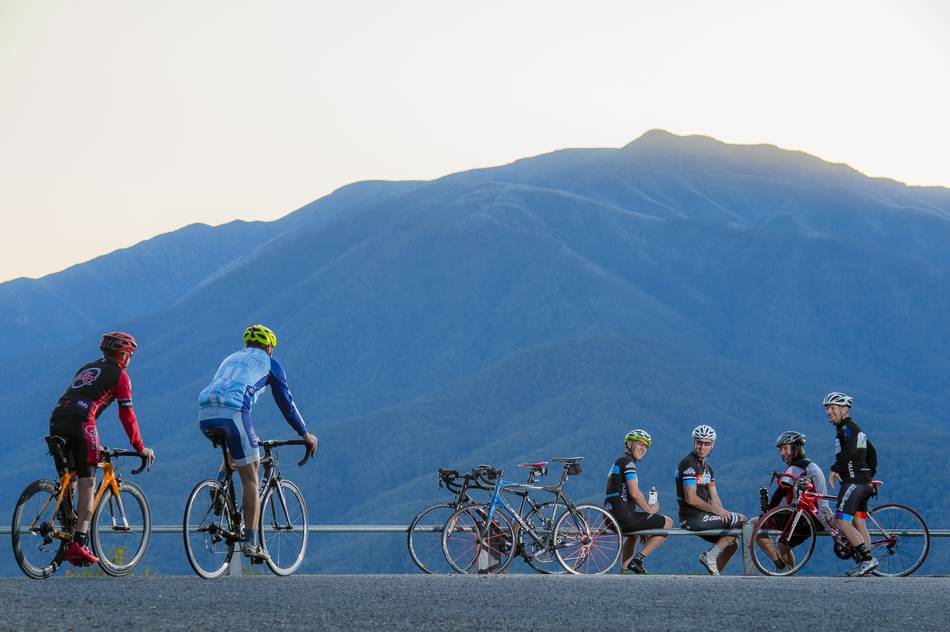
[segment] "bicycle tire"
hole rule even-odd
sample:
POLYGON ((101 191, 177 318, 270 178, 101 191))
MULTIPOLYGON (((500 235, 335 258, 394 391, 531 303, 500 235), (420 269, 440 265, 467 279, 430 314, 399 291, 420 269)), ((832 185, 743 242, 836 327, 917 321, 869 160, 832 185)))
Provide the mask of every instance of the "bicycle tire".
POLYGON ((447 562, 442 550, 442 528, 451 516, 458 508, 455 504, 446 502, 430 505, 418 513, 410 524, 407 535, 407 546, 410 558, 417 568, 427 574, 448 574, 454 572, 447 562), (432 530, 437 527, 437 532, 432 530))
POLYGON ((63 561, 67 545, 67 541, 54 539, 48 542, 46 536, 29 529, 35 520, 44 529, 51 528, 55 531, 64 532, 62 516, 66 509, 61 507, 54 517, 51 510, 55 504, 59 489, 58 482, 49 480, 35 480, 23 490, 14 509, 11 530, 11 541, 15 560, 23 573, 33 579, 46 579, 54 574, 63 561), (43 507, 50 514, 44 519, 38 514, 43 507))
MULTIPOLYGON (((563 568, 558 562, 552 546, 549 550, 541 547, 528 535, 524 529, 519 529, 520 537, 520 552, 526 563, 536 572, 540 574, 556 574, 564 572, 563 568)), ((537 533, 553 542, 553 534, 554 526, 566 508, 563 502, 548 501, 532 508, 524 518, 525 522, 533 527, 537 533), (555 507, 560 511, 555 512, 555 507)))
POLYGON ((211 498, 211 490, 223 491, 224 487, 218 480, 208 479, 198 483, 189 494, 183 517, 183 537, 186 554, 189 563, 196 574, 205 579, 213 579, 225 575, 234 552, 236 542, 228 538, 221 532, 222 528, 236 534, 237 529, 231 518, 233 507, 227 505, 219 515, 214 514, 211 498))
POLYGON ((517 525, 513 526, 507 515, 497 510, 488 529, 487 537, 483 535, 488 504, 473 503, 460 508, 449 519, 443 528, 442 539, 443 552, 448 563, 459 574, 497 574, 502 572, 509 566, 517 551, 517 525))
POLYGON ((300 567, 306 556, 309 536, 307 510, 303 494, 295 483, 286 479, 278 479, 277 483, 282 491, 285 504, 280 502, 280 496, 276 492, 278 488, 273 485, 269 486, 263 497, 260 507, 258 531, 261 547, 271 556, 265 561, 271 572, 279 576, 290 576, 300 567))
POLYGON ((621 530, 615 518, 602 508, 594 505, 579 505, 567 511, 557 520, 554 530, 555 554, 558 561, 567 573, 574 574, 606 574, 616 565, 621 553, 621 530))
POLYGON ((94 510, 90 527, 90 542, 97 557, 101 568, 108 575, 118 577, 130 574, 143 558, 147 549, 151 532, 151 516, 148 501, 143 490, 131 481, 119 481, 119 503, 115 502, 115 496, 112 490, 106 492, 94 510), (116 519, 124 516, 129 523, 129 531, 117 530, 114 524, 116 519), (101 522, 105 515, 114 525, 105 527, 101 522), (123 515, 118 515, 119 507, 124 511, 123 515), (138 514, 131 509, 138 506, 138 514))
POLYGON ((800 512, 794 507, 787 505, 781 505, 771 509, 757 519, 752 531, 749 546, 753 564, 763 575, 779 577, 795 575, 810 559, 815 549, 817 529, 813 520, 808 513, 800 512), (758 540, 767 538, 774 550, 778 551, 780 544, 790 543, 793 554, 797 552, 795 563, 782 571, 777 570, 774 563, 763 550, 758 540), (797 522, 792 522, 796 514, 800 514, 797 522), (804 550, 799 548, 805 544, 804 550))
POLYGON ((930 549, 930 533, 925 521, 916 511, 904 505, 890 503, 878 506, 868 511, 867 527, 872 541, 871 552, 878 559, 879 565, 871 573, 877 576, 890 577, 903 577, 914 573, 925 561, 930 549), (894 531, 914 529, 922 531, 922 536, 891 535, 886 542, 875 543, 875 533, 872 529, 876 522, 884 531, 894 531), (907 548, 899 549, 902 542, 910 543, 922 540, 922 546, 908 567, 901 552, 907 548))

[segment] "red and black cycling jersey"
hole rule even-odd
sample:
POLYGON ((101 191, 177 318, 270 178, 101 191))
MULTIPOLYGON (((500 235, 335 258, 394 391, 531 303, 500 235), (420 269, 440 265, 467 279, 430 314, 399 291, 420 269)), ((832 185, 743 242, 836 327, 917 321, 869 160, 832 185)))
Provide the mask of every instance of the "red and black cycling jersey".
POLYGON ((132 402, 131 382, 127 372, 113 360, 104 357, 84 365, 75 373, 71 383, 59 400, 51 415, 50 423, 68 419, 75 419, 81 422, 94 423, 102 413, 114 400, 118 401, 119 409, 119 417, 133 449, 140 452, 145 448, 140 434, 132 402))
POLYGON ((870 483, 876 469, 877 459, 876 451, 861 428, 849 416, 836 425, 836 460, 830 469, 840 475, 843 483, 854 483, 863 484, 870 483))

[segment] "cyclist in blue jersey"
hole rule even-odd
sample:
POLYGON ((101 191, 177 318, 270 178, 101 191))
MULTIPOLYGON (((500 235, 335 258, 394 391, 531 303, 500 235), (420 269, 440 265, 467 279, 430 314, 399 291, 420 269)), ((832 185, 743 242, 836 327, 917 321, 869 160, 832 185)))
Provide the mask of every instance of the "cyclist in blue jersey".
MULTIPOLYGON (((257 438, 251 420, 251 408, 263 391, 269 386, 276 403, 288 423, 308 444, 309 455, 315 453, 318 441, 316 436, 308 432, 304 421, 291 395, 284 370, 272 355, 277 343, 276 335, 268 328, 258 324, 246 328, 243 337, 245 348, 228 356, 220 365, 212 381, 199 395, 199 429, 207 436, 213 432, 223 432, 232 464, 239 473, 243 491, 244 542, 242 546, 242 554, 256 561, 266 560, 268 556, 257 540, 259 503, 258 492, 258 469, 260 456, 257 438)), ((224 464, 219 478, 224 479, 224 464)))

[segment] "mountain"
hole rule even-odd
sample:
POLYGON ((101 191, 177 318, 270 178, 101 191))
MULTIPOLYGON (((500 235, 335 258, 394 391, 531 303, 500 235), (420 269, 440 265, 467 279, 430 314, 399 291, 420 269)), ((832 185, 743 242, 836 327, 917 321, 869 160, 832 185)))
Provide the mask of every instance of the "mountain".
MULTIPOLYGON (((100 331, 118 326, 133 332, 142 343, 131 368, 144 438, 159 453, 159 464, 143 479, 158 523, 177 523, 188 489, 214 469, 215 455, 195 429, 195 397, 251 322, 264 322, 278 331, 280 357, 304 415, 321 438, 320 456, 309 469, 284 471, 304 486, 319 523, 407 523, 417 509, 438 497, 435 468, 490 462, 511 469, 520 460, 584 454, 586 472, 570 485, 574 496, 597 500, 623 433, 634 425, 649 428, 657 442, 644 468, 660 490, 666 512, 675 514, 670 471, 689 449, 688 431, 698 423, 712 423, 722 435, 713 458, 727 503, 751 514, 770 470, 779 467, 772 440, 792 426, 810 435, 810 451, 824 467, 831 463, 833 438, 819 403, 824 392, 843 389, 856 397, 855 416, 878 446, 888 496, 918 507, 937 528, 950 524, 950 508, 936 487, 923 485, 908 464, 933 457, 924 453, 948 436, 941 418, 948 392, 950 342, 941 333, 950 304, 950 191, 866 177, 850 168, 767 145, 741 146, 653 131, 620 149, 572 149, 424 182, 352 184, 276 222, 188 228, 70 269, 75 278, 109 278, 83 293, 86 326, 69 329, 40 297, 51 284, 73 287, 63 275, 0 284, 0 296, 31 296, 15 314, 33 334, 0 365, 0 405, 8 415, 0 513, 8 516, 19 488, 50 470, 41 444, 49 411, 73 369, 92 357, 100 331), (118 283, 142 294, 126 308, 104 308, 118 283)), ((380 570, 405 568, 399 544, 367 538, 334 538, 310 570, 380 570)), ((254 411, 260 436, 288 435, 274 405, 263 400, 254 411)), ((99 424, 107 444, 123 445, 125 440, 111 410, 99 424)), ((157 562, 166 569, 181 569, 180 553, 156 545, 157 562)), ((15 330, 18 322, 4 306, 0 322, 15 330)), ((938 480, 950 470, 938 458, 932 467, 938 480)), ((937 550, 930 569, 948 561, 937 550)))

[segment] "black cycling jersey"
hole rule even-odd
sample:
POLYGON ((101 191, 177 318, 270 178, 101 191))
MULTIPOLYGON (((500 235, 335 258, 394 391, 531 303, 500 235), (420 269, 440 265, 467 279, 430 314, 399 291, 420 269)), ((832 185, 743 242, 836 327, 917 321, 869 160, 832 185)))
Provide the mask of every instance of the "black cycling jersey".
POLYGON ((701 463, 699 459, 694 452, 690 452, 678 465, 675 475, 676 492, 679 504, 679 510, 681 514, 694 508, 687 504, 685 499, 684 486, 694 486, 698 497, 705 502, 709 503, 711 499, 710 488, 714 486, 714 470, 707 462, 701 463))
POLYGON ((605 500, 619 500, 625 503, 633 501, 629 498, 626 481, 630 480, 637 481, 636 459, 629 454, 625 454, 616 460, 612 467, 607 479, 607 485, 605 495, 605 500))
POLYGON ((836 460, 830 469, 841 476, 843 484, 852 483, 864 484, 871 482, 873 474, 872 469, 868 462, 868 452, 872 451, 874 455, 874 461, 876 467, 876 452, 868 440, 866 435, 851 418, 847 417, 836 425, 836 438, 835 442, 836 454, 836 460))

